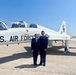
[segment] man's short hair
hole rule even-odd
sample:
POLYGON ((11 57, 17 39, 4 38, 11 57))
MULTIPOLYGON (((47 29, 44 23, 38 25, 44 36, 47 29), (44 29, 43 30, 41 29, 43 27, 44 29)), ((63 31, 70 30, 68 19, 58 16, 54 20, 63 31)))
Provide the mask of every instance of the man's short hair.
POLYGON ((45 31, 41 31, 41 33, 43 32, 45 31))

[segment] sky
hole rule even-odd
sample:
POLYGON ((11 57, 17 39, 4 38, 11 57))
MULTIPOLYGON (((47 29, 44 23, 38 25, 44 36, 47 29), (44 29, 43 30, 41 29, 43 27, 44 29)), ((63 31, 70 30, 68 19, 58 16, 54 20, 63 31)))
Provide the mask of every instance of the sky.
POLYGON ((63 20, 65 20, 67 25, 67 30, 68 34, 72 36, 76 36, 76 0, 0 0, 0 21, 7 21, 12 20, 10 21, 14 20, 12 21, 19 21, 17 20, 21 21, 25 21, 29 23, 35 23, 51 29, 57 31, 60 29, 61 24, 63 20))

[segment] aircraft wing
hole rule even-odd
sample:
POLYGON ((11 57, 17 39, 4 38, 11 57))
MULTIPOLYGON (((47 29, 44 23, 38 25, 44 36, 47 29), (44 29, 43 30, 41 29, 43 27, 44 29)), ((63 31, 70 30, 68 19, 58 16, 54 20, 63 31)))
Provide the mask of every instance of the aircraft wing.
POLYGON ((49 35, 48 39, 51 40, 70 40, 70 36, 69 35, 65 35, 57 34, 51 34, 53 35, 49 35))

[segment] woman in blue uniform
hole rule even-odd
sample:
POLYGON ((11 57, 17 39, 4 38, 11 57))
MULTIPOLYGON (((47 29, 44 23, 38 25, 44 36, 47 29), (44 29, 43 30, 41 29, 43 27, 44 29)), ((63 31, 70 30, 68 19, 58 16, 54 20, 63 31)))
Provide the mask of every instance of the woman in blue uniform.
POLYGON ((38 46, 39 42, 38 41, 38 34, 35 34, 35 38, 32 39, 31 44, 31 48, 33 55, 33 61, 35 67, 37 64, 38 51, 38 46))

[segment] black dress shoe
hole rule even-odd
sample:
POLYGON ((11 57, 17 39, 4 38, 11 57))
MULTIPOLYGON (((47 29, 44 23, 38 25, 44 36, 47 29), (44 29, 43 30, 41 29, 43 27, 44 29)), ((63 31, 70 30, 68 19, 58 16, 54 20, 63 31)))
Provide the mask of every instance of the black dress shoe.
POLYGON ((34 64, 34 66, 37 66, 37 64, 34 64))
POLYGON ((44 62, 43 65, 44 66, 46 66, 44 62))
POLYGON ((41 66, 43 64, 41 63, 38 65, 41 66))

